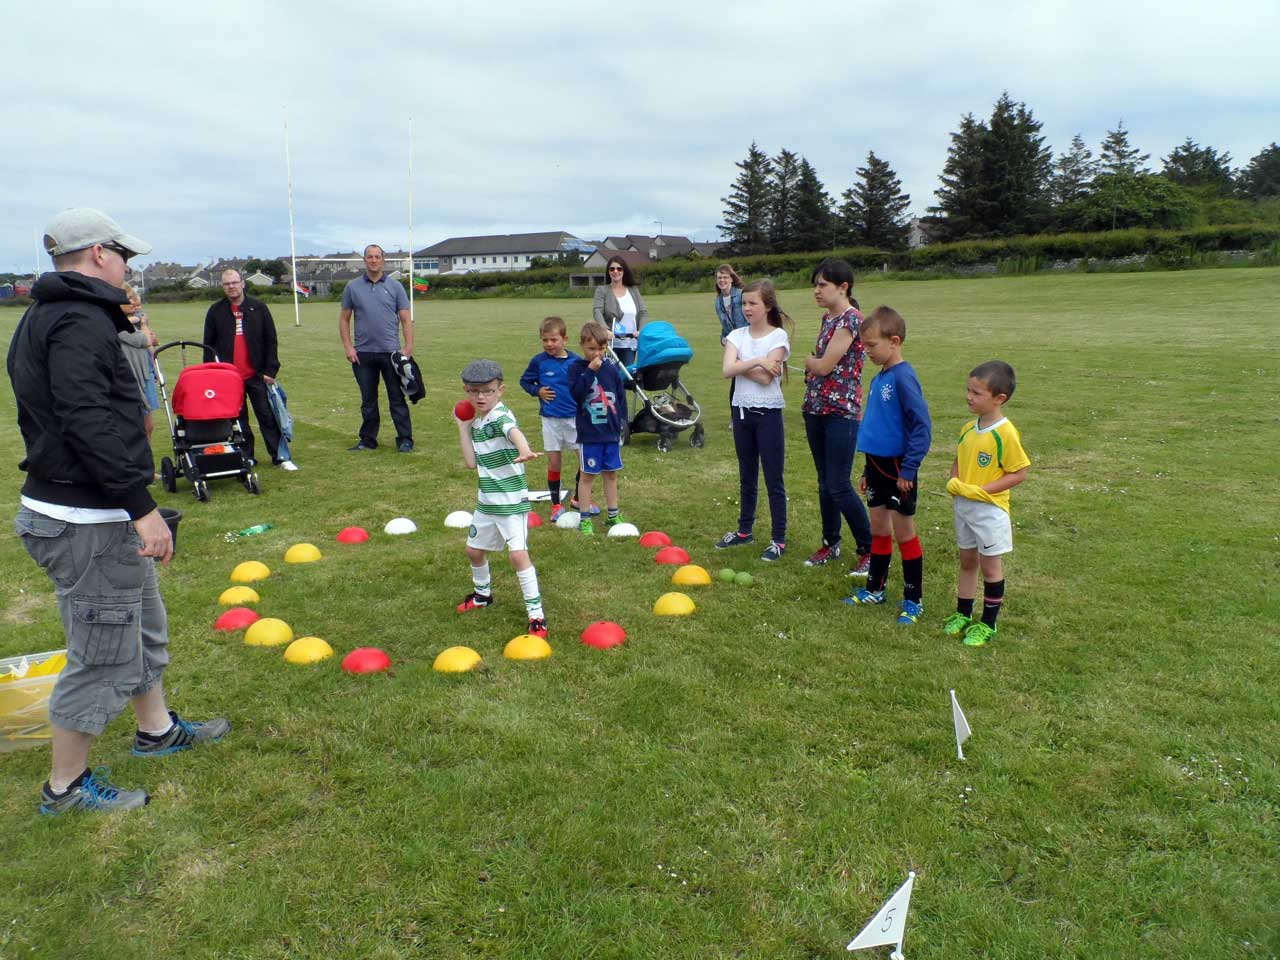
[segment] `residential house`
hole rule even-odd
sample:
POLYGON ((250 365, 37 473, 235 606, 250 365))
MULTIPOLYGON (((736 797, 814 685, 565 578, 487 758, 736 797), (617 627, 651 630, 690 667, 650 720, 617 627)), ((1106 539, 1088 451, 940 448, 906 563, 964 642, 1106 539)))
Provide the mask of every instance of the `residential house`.
POLYGON ((600 246, 610 251, 638 251, 646 254, 653 262, 672 256, 689 254, 694 248, 695 244, 683 235, 660 235, 655 236, 637 235, 615 236, 605 237, 600 246))

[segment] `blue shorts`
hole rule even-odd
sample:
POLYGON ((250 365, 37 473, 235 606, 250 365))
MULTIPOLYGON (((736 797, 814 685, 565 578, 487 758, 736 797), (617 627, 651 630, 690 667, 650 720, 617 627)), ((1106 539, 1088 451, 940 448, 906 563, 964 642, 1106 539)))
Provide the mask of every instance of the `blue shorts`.
POLYGON ((584 443, 580 445, 580 461, 582 473, 593 475, 597 475, 603 472, 614 472, 622 469, 623 465, 620 455, 620 444, 615 441, 605 443, 584 443))

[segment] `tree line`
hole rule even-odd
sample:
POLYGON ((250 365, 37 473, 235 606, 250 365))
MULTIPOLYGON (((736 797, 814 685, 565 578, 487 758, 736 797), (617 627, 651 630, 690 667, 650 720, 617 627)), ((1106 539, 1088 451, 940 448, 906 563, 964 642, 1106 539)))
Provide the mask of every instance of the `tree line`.
MULTIPOLYGON (((1050 232, 1086 232, 1140 227, 1173 228, 1280 218, 1280 147, 1273 141, 1245 165, 1233 170, 1231 155, 1188 138, 1165 157, 1158 173, 1147 166, 1150 156, 1131 144, 1122 119, 1103 139, 1096 157, 1079 133, 1056 159, 1031 109, 1004 92, 987 120, 964 114, 950 142, 935 198, 921 224, 929 241, 947 242, 1050 232)), ((785 148, 772 158, 753 141, 725 198, 721 231, 732 254, 745 255, 863 246, 886 250, 906 250, 910 234, 909 199, 891 165, 872 151, 836 203, 805 158, 785 148)))

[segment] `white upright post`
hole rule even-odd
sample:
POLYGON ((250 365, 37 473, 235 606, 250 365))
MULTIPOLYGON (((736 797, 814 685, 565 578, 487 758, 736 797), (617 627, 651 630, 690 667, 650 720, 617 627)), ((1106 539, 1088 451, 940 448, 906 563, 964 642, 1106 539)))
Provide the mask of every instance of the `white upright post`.
POLYGON ((291 281, 293 301, 295 310, 295 326, 300 327, 300 310, 298 298, 298 280, 296 268, 296 252, 294 230, 294 217, 292 195, 291 163, 287 117, 287 108, 282 106, 286 168, 291 264, 291 281))
POLYGON ((414 298, 415 292, 413 234, 413 174, 412 170, 413 160, 413 123, 411 115, 409 121, 409 128, 408 185, 408 237, 409 279, 410 324, 412 329, 414 322, 414 298))

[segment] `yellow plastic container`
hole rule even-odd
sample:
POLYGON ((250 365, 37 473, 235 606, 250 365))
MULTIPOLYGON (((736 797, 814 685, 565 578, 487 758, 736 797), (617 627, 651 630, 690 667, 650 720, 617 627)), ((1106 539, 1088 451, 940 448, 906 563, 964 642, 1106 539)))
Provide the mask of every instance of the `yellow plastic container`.
POLYGON ((0 753, 48 744, 51 735, 48 717, 48 703, 50 694, 66 661, 64 649, 0 660, 0 753), (26 659, 27 671, 22 678, 15 677, 15 671, 26 659))

